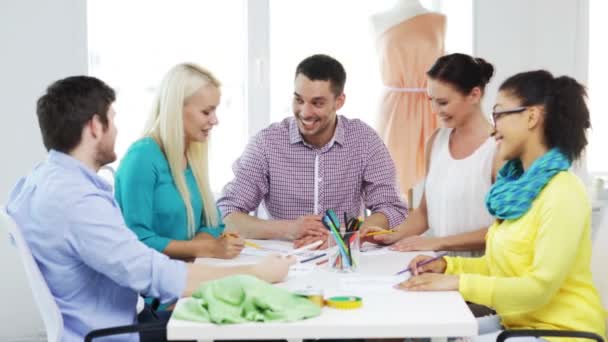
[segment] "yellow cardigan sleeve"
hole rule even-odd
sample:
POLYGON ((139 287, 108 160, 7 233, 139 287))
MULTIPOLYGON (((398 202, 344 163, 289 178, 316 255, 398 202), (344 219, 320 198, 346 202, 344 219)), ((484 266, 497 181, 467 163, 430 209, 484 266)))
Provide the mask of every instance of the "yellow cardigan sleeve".
POLYGON ((465 274, 477 274, 488 275, 489 271, 487 266, 486 255, 481 257, 443 257, 447 264, 445 273, 454 275, 465 274))
POLYGON ((479 274, 462 274, 460 278, 459 289, 465 300, 492 307, 503 315, 526 313, 537 309, 550 301, 562 285, 565 278, 571 272, 577 256, 583 234, 588 226, 590 218, 590 207, 585 193, 575 187, 569 189, 570 182, 557 182, 554 187, 547 186, 545 196, 540 197, 538 205, 539 227, 524 227, 531 231, 538 230, 534 247, 534 257, 531 265, 522 265, 524 268, 518 277, 502 277, 479 274))
POLYGON ((486 256, 473 258, 457 257, 445 257, 447 265, 445 273, 447 274, 460 275, 460 281, 459 290, 465 299, 477 303, 481 304, 487 301, 486 295, 487 296, 488 291, 480 287, 489 286, 491 283, 489 276, 489 271, 487 264, 486 256), (480 298, 473 299, 468 299, 463 290, 462 282, 471 277, 481 279, 481 281, 477 280, 469 281, 470 282, 467 286, 467 290, 480 296, 480 298), (486 296, 484 296, 484 291, 486 296))

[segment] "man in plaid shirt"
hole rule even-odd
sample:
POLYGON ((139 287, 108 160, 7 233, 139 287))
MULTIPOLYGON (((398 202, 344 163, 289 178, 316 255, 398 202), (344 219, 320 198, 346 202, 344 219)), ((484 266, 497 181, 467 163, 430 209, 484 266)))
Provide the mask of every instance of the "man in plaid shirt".
POLYGON ((233 167, 235 178, 224 187, 224 192, 218 201, 227 229, 237 231, 249 238, 295 240, 296 246, 326 237, 327 231, 320 221, 326 209, 333 209, 343 221, 343 212, 349 217, 361 217, 365 208, 372 213, 365 219, 364 226, 373 226, 387 229, 400 225, 406 218, 408 213, 406 204, 400 196, 397 184, 394 164, 385 145, 373 129, 358 119, 349 119, 336 113, 345 103, 344 86, 347 74, 340 62, 326 55, 313 55, 303 60, 296 69, 293 102, 293 116, 271 125, 254 136, 233 167), (267 221, 247 214, 257 209, 263 202, 270 217, 267 221))

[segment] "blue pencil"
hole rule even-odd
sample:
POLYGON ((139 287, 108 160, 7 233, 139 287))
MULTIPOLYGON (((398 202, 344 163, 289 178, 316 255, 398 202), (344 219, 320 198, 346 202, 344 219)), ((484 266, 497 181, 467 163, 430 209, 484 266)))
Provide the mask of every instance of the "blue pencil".
MULTIPOLYGON (((443 257, 447 255, 447 252, 441 252, 436 256, 432 258, 425 260, 417 264, 416 267, 422 266, 430 263, 443 257)), ((411 268, 409 267, 396 273, 397 276, 406 272, 411 272, 411 268)))
POLYGON ((326 256, 326 253, 322 253, 322 254, 317 255, 303 260, 299 262, 301 263, 305 263, 310 261, 315 260, 324 256, 326 256))

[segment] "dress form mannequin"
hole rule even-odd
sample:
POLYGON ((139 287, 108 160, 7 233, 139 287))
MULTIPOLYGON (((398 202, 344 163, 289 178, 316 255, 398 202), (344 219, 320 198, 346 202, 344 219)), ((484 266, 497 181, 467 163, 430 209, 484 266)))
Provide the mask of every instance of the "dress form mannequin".
POLYGON ((393 7, 386 11, 375 14, 369 19, 376 39, 381 75, 385 90, 382 97, 378 113, 377 128, 379 134, 387 146, 395 163, 401 194, 411 202, 412 194, 411 189, 423 179, 426 171, 425 154, 425 143, 439 125, 436 116, 432 111, 426 93, 426 72, 444 52, 444 43, 446 19, 444 15, 431 12, 424 8, 418 0, 398 0, 393 7))
POLYGON ((371 26, 375 38, 382 34, 391 27, 415 16, 430 12, 417 0, 397 0, 391 8, 385 11, 374 14, 370 18, 371 26))

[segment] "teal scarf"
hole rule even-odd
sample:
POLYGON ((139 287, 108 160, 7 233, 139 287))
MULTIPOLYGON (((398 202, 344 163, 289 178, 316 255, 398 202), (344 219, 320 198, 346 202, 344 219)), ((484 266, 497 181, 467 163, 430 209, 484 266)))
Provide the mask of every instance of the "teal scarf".
POLYGON ((486 205, 489 212, 494 216, 500 219, 510 220, 517 219, 524 215, 530 208, 534 200, 550 180, 558 173, 569 168, 571 163, 569 159, 561 152, 557 148, 553 148, 541 157, 534 161, 528 170, 524 172, 521 160, 517 159, 508 161, 500 170, 495 183, 490 189, 486 197, 486 205))

